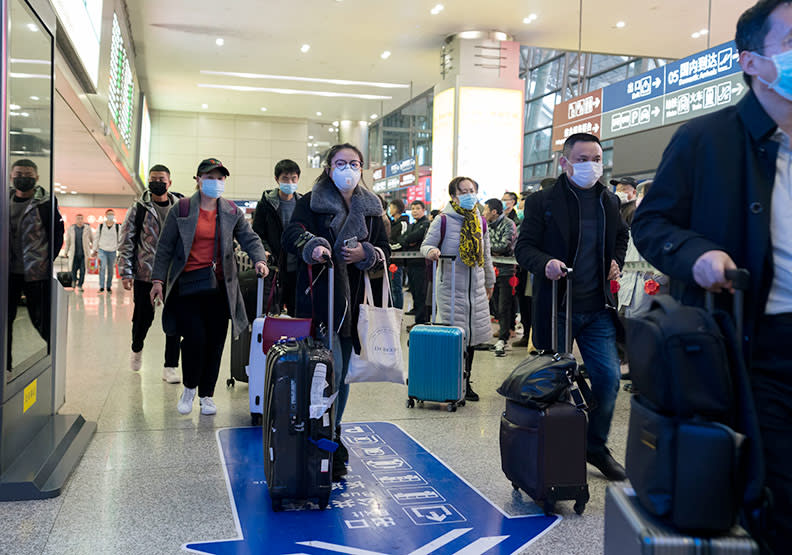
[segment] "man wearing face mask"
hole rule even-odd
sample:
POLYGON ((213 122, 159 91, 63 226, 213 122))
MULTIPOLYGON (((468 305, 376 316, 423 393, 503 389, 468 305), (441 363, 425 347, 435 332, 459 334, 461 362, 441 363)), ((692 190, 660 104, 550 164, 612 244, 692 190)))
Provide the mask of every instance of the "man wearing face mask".
MULTIPOLYGON (((130 208, 121 231, 121 237, 118 249, 118 266, 123 285, 126 290, 133 290, 134 309, 132 319, 132 341, 130 359, 130 369, 138 372, 142 366, 142 352, 145 339, 154 319, 155 313, 149 297, 152 286, 151 277, 159 236, 169 210, 182 194, 168 192, 172 183, 169 170, 166 166, 158 164, 150 168, 148 188, 130 208)), ((162 379, 168 383, 177 383, 181 381, 178 371, 179 359, 179 335, 166 336, 165 358, 162 379)))
MULTIPOLYGON (((625 470, 612 456, 606 445, 619 386, 620 372, 616 343, 618 321, 615 298, 610 288, 610 280, 617 279, 624 262, 628 241, 628 229, 619 212, 619 199, 598 180, 602 174, 602 149, 598 138, 589 134, 574 134, 565 141, 561 165, 564 171, 552 186, 532 194, 526 201, 524 219, 515 248, 517 262, 534 275, 533 313, 534 343, 538 349, 551 349, 551 323, 552 280, 561 280, 567 267, 574 269, 572 280, 572 334, 578 345, 591 380, 595 407, 591 412, 588 430, 587 461, 598 469, 610 480, 625 480, 625 470)), ((564 310, 559 307, 559 324, 558 345, 564 345, 564 310)), ((559 282, 559 303, 563 303, 566 279, 559 282)))
POLYGON ((116 262, 117 250, 120 244, 120 225, 115 222, 115 215, 113 209, 107 209, 105 217, 105 222, 99 225, 94 243, 95 248, 94 255, 98 255, 99 265, 99 278, 100 284, 99 293, 105 292, 105 284, 108 293, 112 292, 112 284, 115 262, 116 262))
POLYGON ((632 177, 622 177, 622 178, 610 180, 610 184, 615 186, 615 193, 620 201, 620 213, 629 227, 632 222, 633 216, 637 207, 637 191, 638 181, 632 177))
POLYGON ((283 231, 291 219, 297 202, 301 196, 297 192, 301 171, 297 163, 287 158, 275 164, 274 174, 278 187, 264 192, 257 206, 253 221, 253 229, 260 237, 265 249, 272 257, 278 269, 277 282, 278 297, 275 301, 276 305, 281 308, 285 305, 289 316, 294 316, 298 260, 295 254, 286 253, 281 244, 281 238, 283 231))
MULTIPOLYGON (((750 282, 745 299, 743 351, 750 375, 764 452, 766 486, 771 490, 774 504, 760 530, 750 530, 767 543, 762 552, 789 553, 792 539, 792 353, 788 345, 792 332, 792 146, 792 1, 762 0, 743 13, 737 23, 735 40, 748 91, 737 104, 688 122, 676 132, 664 153, 651 188, 636 212, 632 232, 637 248, 650 263, 671 278, 671 294, 686 304, 704 305, 704 289, 719 293, 734 286, 725 276, 725 271, 737 267, 750 270, 750 282)), ((716 305, 729 310, 732 301, 730 294, 716 295, 716 305)))
POLYGON ((37 185, 39 178, 36 164, 28 159, 20 159, 12 164, 9 210, 9 281, 8 304, 8 348, 7 355, 8 369, 12 368, 11 354, 12 344, 12 330, 20 299, 24 293, 31 322, 44 340, 49 343, 50 333, 50 281, 52 274, 52 261, 63 245, 64 227, 56 200, 42 187, 37 185), (54 243, 50 249, 50 235, 54 243))

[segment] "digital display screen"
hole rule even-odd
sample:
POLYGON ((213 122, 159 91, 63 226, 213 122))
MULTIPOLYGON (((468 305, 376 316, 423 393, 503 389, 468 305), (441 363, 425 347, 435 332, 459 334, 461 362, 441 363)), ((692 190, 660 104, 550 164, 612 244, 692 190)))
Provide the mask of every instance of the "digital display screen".
POLYGON ((131 146, 132 128, 134 117, 134 81, 126 48, 124 44, 120 26, 116 13, 113 18, 110 69, 110 85, 108 97, 111 120, 115 127, 114 131, 117 137, 129 150, 131 146))

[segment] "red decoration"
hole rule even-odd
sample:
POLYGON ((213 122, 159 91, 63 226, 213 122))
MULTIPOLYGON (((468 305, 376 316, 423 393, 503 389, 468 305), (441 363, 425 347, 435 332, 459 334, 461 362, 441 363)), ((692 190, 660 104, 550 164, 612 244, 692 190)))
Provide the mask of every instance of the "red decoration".
POLYGON ((656 295, 658 292, 660 287, 658 283, 654 279, 650 279, 645 282, 644 286, 644 290, 647 295, 656 295))
POLYGON ((394 264, 390 264, 389 269, 390 274, 391 272, 391 276, 393 276, 397 270, 399 268, 394 264))
POLYGON ((618 281, 616 280, 611 280, 610 283, 610 289, 612 294, 614 294, 618 293, 620 289, 620 285, 618 281))
POLYGON ((500 272, 499 271, 499 270, 496 266, 494 269, 495 276, 498 277, 500 272))
POLYGON ((519 278, 515 275, 513 275, 509 280, 509 284, 512 288, 512 296, 516 295, 516 289, 519 284, 519 278))

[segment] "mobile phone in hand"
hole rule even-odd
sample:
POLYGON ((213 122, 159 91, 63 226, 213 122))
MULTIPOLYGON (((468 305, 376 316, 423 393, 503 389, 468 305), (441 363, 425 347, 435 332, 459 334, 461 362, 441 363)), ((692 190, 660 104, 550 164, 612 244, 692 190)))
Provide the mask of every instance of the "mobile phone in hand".
POLYGON ((355 249, 358 245, 358 241, 357 237, 353 237, 344 240, 344 246, 350 249, 355 249))

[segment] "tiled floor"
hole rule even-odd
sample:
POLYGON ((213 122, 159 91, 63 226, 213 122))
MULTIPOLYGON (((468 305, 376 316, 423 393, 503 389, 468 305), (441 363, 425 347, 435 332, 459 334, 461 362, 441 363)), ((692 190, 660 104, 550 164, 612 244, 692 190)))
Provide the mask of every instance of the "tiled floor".
MULTIPOLYGON (((247 385, 241 384, 229 390, 223 385, 229 366, 229 349, 227 344, 215 398, 219 410, 216 416, 178 415, 175 406, 182 387, 161 381, 164 336, 156 323, 145 345, 142 372, 129 371, 132 295, 117 285, 111 295, 98 295, 94 287, 81 294, 70 294, 67 401, 61 413, 78 413, 98 422, 98 431, 61 497, 47 501, 0 503, 0 554, 151 554, 182 553, 182 544, 203 538, 227 538, 236 536, 233 516, 219 456, 215 433, 218 428, 249 425, 247 385)), ((539 508, 525 495, 515 494, 499 468, 498 426, 503 400, 494 390, 526 352, 515 350, 500 359, 487 352, 477 352, 474 365, 474 385, 482 400, 448 414, 441 405, 409 410, 405 407, 406 387, 393 384, 353 384, 344 421, 389 421, 397 424, 510 515, 537 513, 539 508)), ((535 554, 590 554, 602 552, 605 479, 590 467, 589 484, 592 498, 582 518, 574 514, 571 503, 561 502, 558 506, 564 519, 524 552, 535 554)), ((611 446, 619 460, 623 460, 628 416, 628 395, 622 392, 619 397, 611 433, 611 446)))

